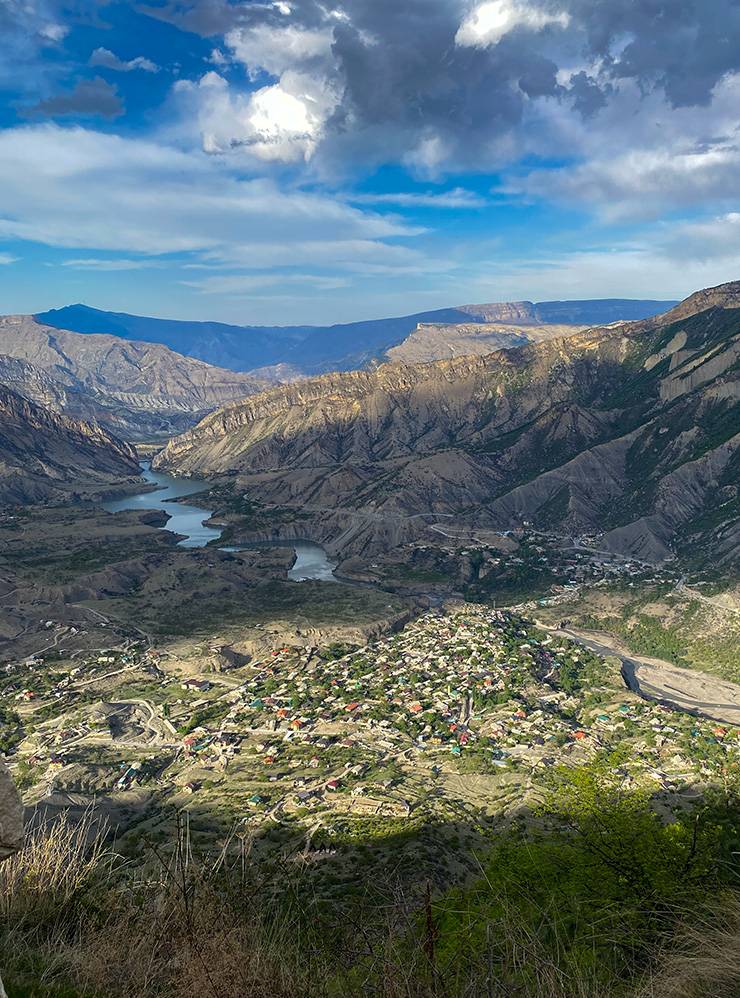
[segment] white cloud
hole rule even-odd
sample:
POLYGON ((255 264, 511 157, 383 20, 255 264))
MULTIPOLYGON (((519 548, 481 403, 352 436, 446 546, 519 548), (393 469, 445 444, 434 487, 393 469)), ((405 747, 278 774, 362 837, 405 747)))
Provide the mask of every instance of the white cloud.
MULTIPOLYGON (((188 252, 198 254, 208 262, 259 269, 325 260, 328 266, 339 261, 343 267, 361 269, 369 263, 423 266, 424 256, 395 242, 423 232, 396 216, 360 209, 328 195, 280 190, 275 182, 265 179, 244 180, 229 174, 222 160, 185 152, 150 141, 126 138, 79 127, 65 128, 49 123, 0 131, 0 238, 22 239, 50 246, 79 250, 156 255, 188 252)), ((74 260, 92 260, 88 254, 74 260)))
POLYGON ((9 265, 18 262, 19 258, 12 255, 4 252, 0 254, 0 265, 9 265))
POLYGON ((441 166, 448 158, 450 154, 450 150, 442 138, 438 135, 428 135, 422 137, 415 148, 408 152, 404 157, 405 164, 416 170, 429 176, 434 177, 441 166))
POLYGON ((560 300, 614 297, 656 299, 682 299, 698 289, 737 279, 740 275, 740 239, 721 256, 711 259, 702 259, 686 247, 687 255, 678 267, 671 240, 680 234, 681 226, 652 233, 641 241, 629 240, 609 248, 598 246, 577 251, 535 255, 512 263, 489 264, 468 287, 476 300, 560 300))
POLYGON ((332 30, 312 30, 289 25, 276 27, 260 24, 250 28, 239 28, 226 33, 225 44, 231 49, 234 59, 244 64, 251 79, 255 79, 262 71, 278 77, 288 70, 307 60, 325 60, 331 58, 332 30))
POLYGON ((484 47, 497 45, 505 35, 516 28, 524 28, 529 31, 537 31, 546 26, 554 24, 564 28, 568 26, 571 18, 566 11, 552 14, 516 0, 490 0, 476 7, 462 22, 455 38, 456 44, 461 46, 484 47))
POLYGON ((261 88, 248 95, 232 94, 226 81, 214 71, 209 71, 196 85, 183 80, 177 87, 179 92, 188 96, 194 102, 200 123, 204 151, 213 154, 224 154, 236 148, 245 148, 258 159, 267 162, 278 160, 288 161, 309 160, 322 136, 327 118, 336 105, 337 98, 328 85, 316 77, 292 71, 283 74, 279 83, 261 88))
POLYGON ((153 73, 158 72, 160 67, 146 57, 139 56, 127 61, 122 60, 108 49, 100 47, 94 50, 89 61, 89 66, 101 66, 113 70, 124 72, 128 72, 138 69, 153 73))
POLYGON ((729 212, 720 216, 666 226, 661 234, 662 246, 667 256, 683 261, 687 260, 718 263, 728 263, 735 266, 737 277, 740 277, 740 212, 729 212))
MULTIPOLYGON (((376 239, 324 239, 309 238, 287 244, 266 241, 255 245, 247 243, 239 247, 232 247, 203 255, 205 260, 217 262, 226 267, 238 266, 253 270, 279 267, 312 265, 339 271, 360 273, 419 274, 449 270, 457 265, 447 260, 432 260, 420 250, 412 247, 392 244, 376 239)), ((422 230, 411 230, 418 233, 422 230)))
POLYGON ((39 34, 44 38, 48 39, 53 42, 59 42, 68 34, 70 29, 66 26, 53 22, 48 22, 41 25, 39 29, 39 34))
POLYGON ((280 285, 306 285, 318 291, 327 291, 343 289, 349 286, 349 282, 344 278, 319 275, 301 274, 283 274, 273 275, 259 274, 257 275, 224 275, 209 277, 199 281, 183 281, 182 284, 193 288, 207 295, 247 296, 251 298, 255 291, 280 285))
POLYGON ((72 267, 76 269, 103 272, 107 272, 131 270, 138 270, 161 266, 159 262, 154 260, 110 259, 87 258, 89 259, 72 259, 63 262, 62 267, 72 267))
POLYGON ((532 178, 527 185, 529 191, 550 195, 556 194, 606 207, 605 214, 608 218, 642 218, 659 216, 667 205, 686 205, 717 197, 738 197, 740 193, 740 149, 733 143, 723 144, 711 148, 682 148, 632 149, 610 158, 601 158, 562 172, 560 176, 550 174, 532 178))
POLYGON ((360 204, 393 204, 402 207, 427 207, 451 209, 478 208, 483 207, 488 203, 486 199, 475 193, 461 188, 456 188, 450 191, 421 193, 417 192, 389 192, 373 194, 362 194, 351 196, 348 200, 360 204))
POLYGON ((710 107, 672 107, 660 91, 645 96, 635 84, 624 81, 597 118, 583 122, 561 103, 549 102, 535 111, 529 131, 520 135, 519 156, 546 156, 554 149, 568 149, 572 161, 563 167, 534 169, 525 175, 510 175, 498 190, 511 195, 561 200, 595 207, 603 220, 645 221, 662 217, 666 212, 712 201, 736 201, 740 193, 740 138, 738 134, 737 109, 740 98, 740 74, 729 74, 716 86, 710 107))
POLYGON ((250 133, 244 139, 261 158, 294 158, 290 154, 291 146, 297 156, 299 150, 307 159, 313 150, 322 128, 323 122, 320 116, 312 113, 311 104, 312 98, 298 97, 286 91, 281 84, 258 90, 250 100, 247 112, 247 119, 250 133))
MULTIPOLYGON (((254 82, 263 72, 279 79, 252 92, 232 89, 224 78, 214 71, 207 73, 197 84, 184 81, 177 87, 181 95, 186 95, 199 122, 204 151, 213 154, 223 154, 242 149, 263 162, 309 160, 324 136, 326 122, 341 100, 332 69, 332 30, 300 28, 290 23, 259 23, 249 27, 240 27, 227 32, 224 40, 233 62, 243 65, 250 80, 254 82)), ((228 61, 220 50, 214 50, 209 61, 221 66, 228 61)), ((275 7, 284 17, 292 13, 287 5, 275 7)))

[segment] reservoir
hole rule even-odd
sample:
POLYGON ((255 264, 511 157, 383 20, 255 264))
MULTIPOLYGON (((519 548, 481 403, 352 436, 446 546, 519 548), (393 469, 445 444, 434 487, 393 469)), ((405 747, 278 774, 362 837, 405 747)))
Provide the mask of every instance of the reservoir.
MULTIPOLYGON (((156 491, 150 489, 114 500, 102 502, 102 507, 109 512, 132 509, 137 510, 160 509, 165 511, 171 518, 163 529, 186 536, 178 545, 185 547, 202 547, 219 536, 222 528, 218 526, 206 526, 203 521, 211 516, 211 512, 202 508, 181 503, 174 500, 203 491, 209 487, 206 483, 152 471, 148 463, 141 463, 144 470, 142 476, 148 484, 156 486, 156 491)), ((288 577, 296 581, 312 579, 323 581, 337 581, 332 573, 335 567, 328 559, 325 550, 318 544, 305 540, 277 541, 271 542, 256 542, 221 549, 227 551, 237 551, 256 547, 277 546, 294 548, 296 555, 296 563, 288 572, 288 577)))
POLYGON ((221 527, 206 527, 202 521, 210 517, 211 512, 198 507, 182 504, 171 500, 204 491, 209 487, 205 483, 177 477, 165 473, 153 472, 148 464, 142 463, 144 471, 142 476, 147 483, 157 486, 157 491, 150 490, 125 496, 119 499, 102 502, 102 507, 110 512, 132 509, 137 510, 157 509, 165 511, 171 518, 163 529, 186 536, 179 544, 185 547, 201 547, 220 535, 221 527))
POLYGON ((277 546, 284 547, 292 547, 296 554, 296 562, 288 572, 288 578, 298 581, 303 581, 311 579, 322 581, 334 582, 338 581, 333 573, 336 566, 330 562, 324 549, 317 543, 305 540, 294 540, 289 541, 257 542, 222 548, 221 550, 234 552, 259 547, 277 546))
POLYGON ((293 567, 288 573, 288 577, 298 581, 313 579, 321 581, 337 581, 333 573, 336 566, 330 562, 324 549, 318 544, 310 541, 300 540, 290 541, 296 553, 297 559, 293 567))

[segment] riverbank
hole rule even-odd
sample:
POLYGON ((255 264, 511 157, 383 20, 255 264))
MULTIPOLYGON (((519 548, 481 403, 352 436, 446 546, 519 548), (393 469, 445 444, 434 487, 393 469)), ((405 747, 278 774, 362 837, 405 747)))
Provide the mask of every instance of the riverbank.
POLYGON ((554 629, 537 622, 550 633, 568 638, 604 657, 612 656, 620 659, 624 681, 627 687, 647 699, 655 700, 675 709, 708 717, 724 723, 740 726, 740 686, 704 672, 680 667, 664 660, 633 654, 621 639, 610 633, 569 627, 554 629))

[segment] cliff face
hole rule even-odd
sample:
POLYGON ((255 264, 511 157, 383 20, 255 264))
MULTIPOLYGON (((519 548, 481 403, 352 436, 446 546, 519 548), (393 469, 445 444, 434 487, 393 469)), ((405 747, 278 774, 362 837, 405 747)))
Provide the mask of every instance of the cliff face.
POLYGON ((436 360, 472 355, 483 356, 500 349, 504 349, 548 339, 567 337, 587 328, 581 325, 517 325, 487 322, 450 324, 438 323, 422 323, 399 345, 388 350, 386 355, 390 360, 410 364, 424 363, 436 360))
POLYGON ((0 385, 0 505, 88 497, 137 477, 141 470, 131 448, 99 427, 46 411, 0 385))
MULTIPOLYGON (((729 540, 718 547, 714 522, 709 536, 703 524, 719 505, 728 524, 739 513, 738 474, 740 467, 740 283, 736 283, 696 294, 663 317, 583 331, 575 335, 491 354, 410 366, 388 363, 374 372, 330 375, 274 389, 214 413, 189 432, 171 442, 156 459, 157 467, 206 473, 237 470, 254 499, 366 516, 452 514, 476 525, 508 530, 526 521, 557 532, 603 531, 607 548, 661 561, 672 549, 695 550, 704 541, 723 558, 740 556, 740 546, 729 540)), ((364 530, 356 527, 352 545, 364 530)))
POLYGON ((0 380, 25 397, 54 410, 101 423, 118 435, 130 439, 145 439, 155 435, 182 432, 215 408, 269 386, 269 381, 219 369, 181 355, 161 345, 129 341, 106 335, 86 335, 43 325, 30 316, 0 316, 0 380))

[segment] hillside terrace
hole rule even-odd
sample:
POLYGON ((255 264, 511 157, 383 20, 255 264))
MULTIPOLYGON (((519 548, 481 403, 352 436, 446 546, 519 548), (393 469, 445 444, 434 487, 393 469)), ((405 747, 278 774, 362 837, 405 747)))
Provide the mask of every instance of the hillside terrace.
MULTIPOLYGON (((621 751, 620 769, 627 784, 657 782, 666 790, 703 778, 702 773, 737 765, 738 731, 642 700, 624 688, 616 668, 577 645, 540 630, 517 615, 480 605, 459 604, 420 616, 401 631, 355 650, 283 646, 222 678, 217 672, 188 686, 161 671, 166 663, 147 654, 106 654, 76 665, 62 677, 42 672, 41 663, 19 664, 0 680, 0 696, 20 713, 21 726, 33 725, 12 761, 23 768, 24 780, 31 787, 53 771, 53 786, 108 793, 152 784, 179 794, 186 783, 193 793, 210 784, 241 808, 248 806, 251 822, 318 807, 397 816, 410 813, 438 775, 475 774, 475 793, 486 802, 513 776, 522 788, 517 800, 554 764, 576 765, 603 748, 621 751), (99 706, 84 707, 79 697, 98 699, 99 706), (34 687, 39 698, 24 699, 34 687)), ((457 792, 443 780, 445 793, 457 792)))

